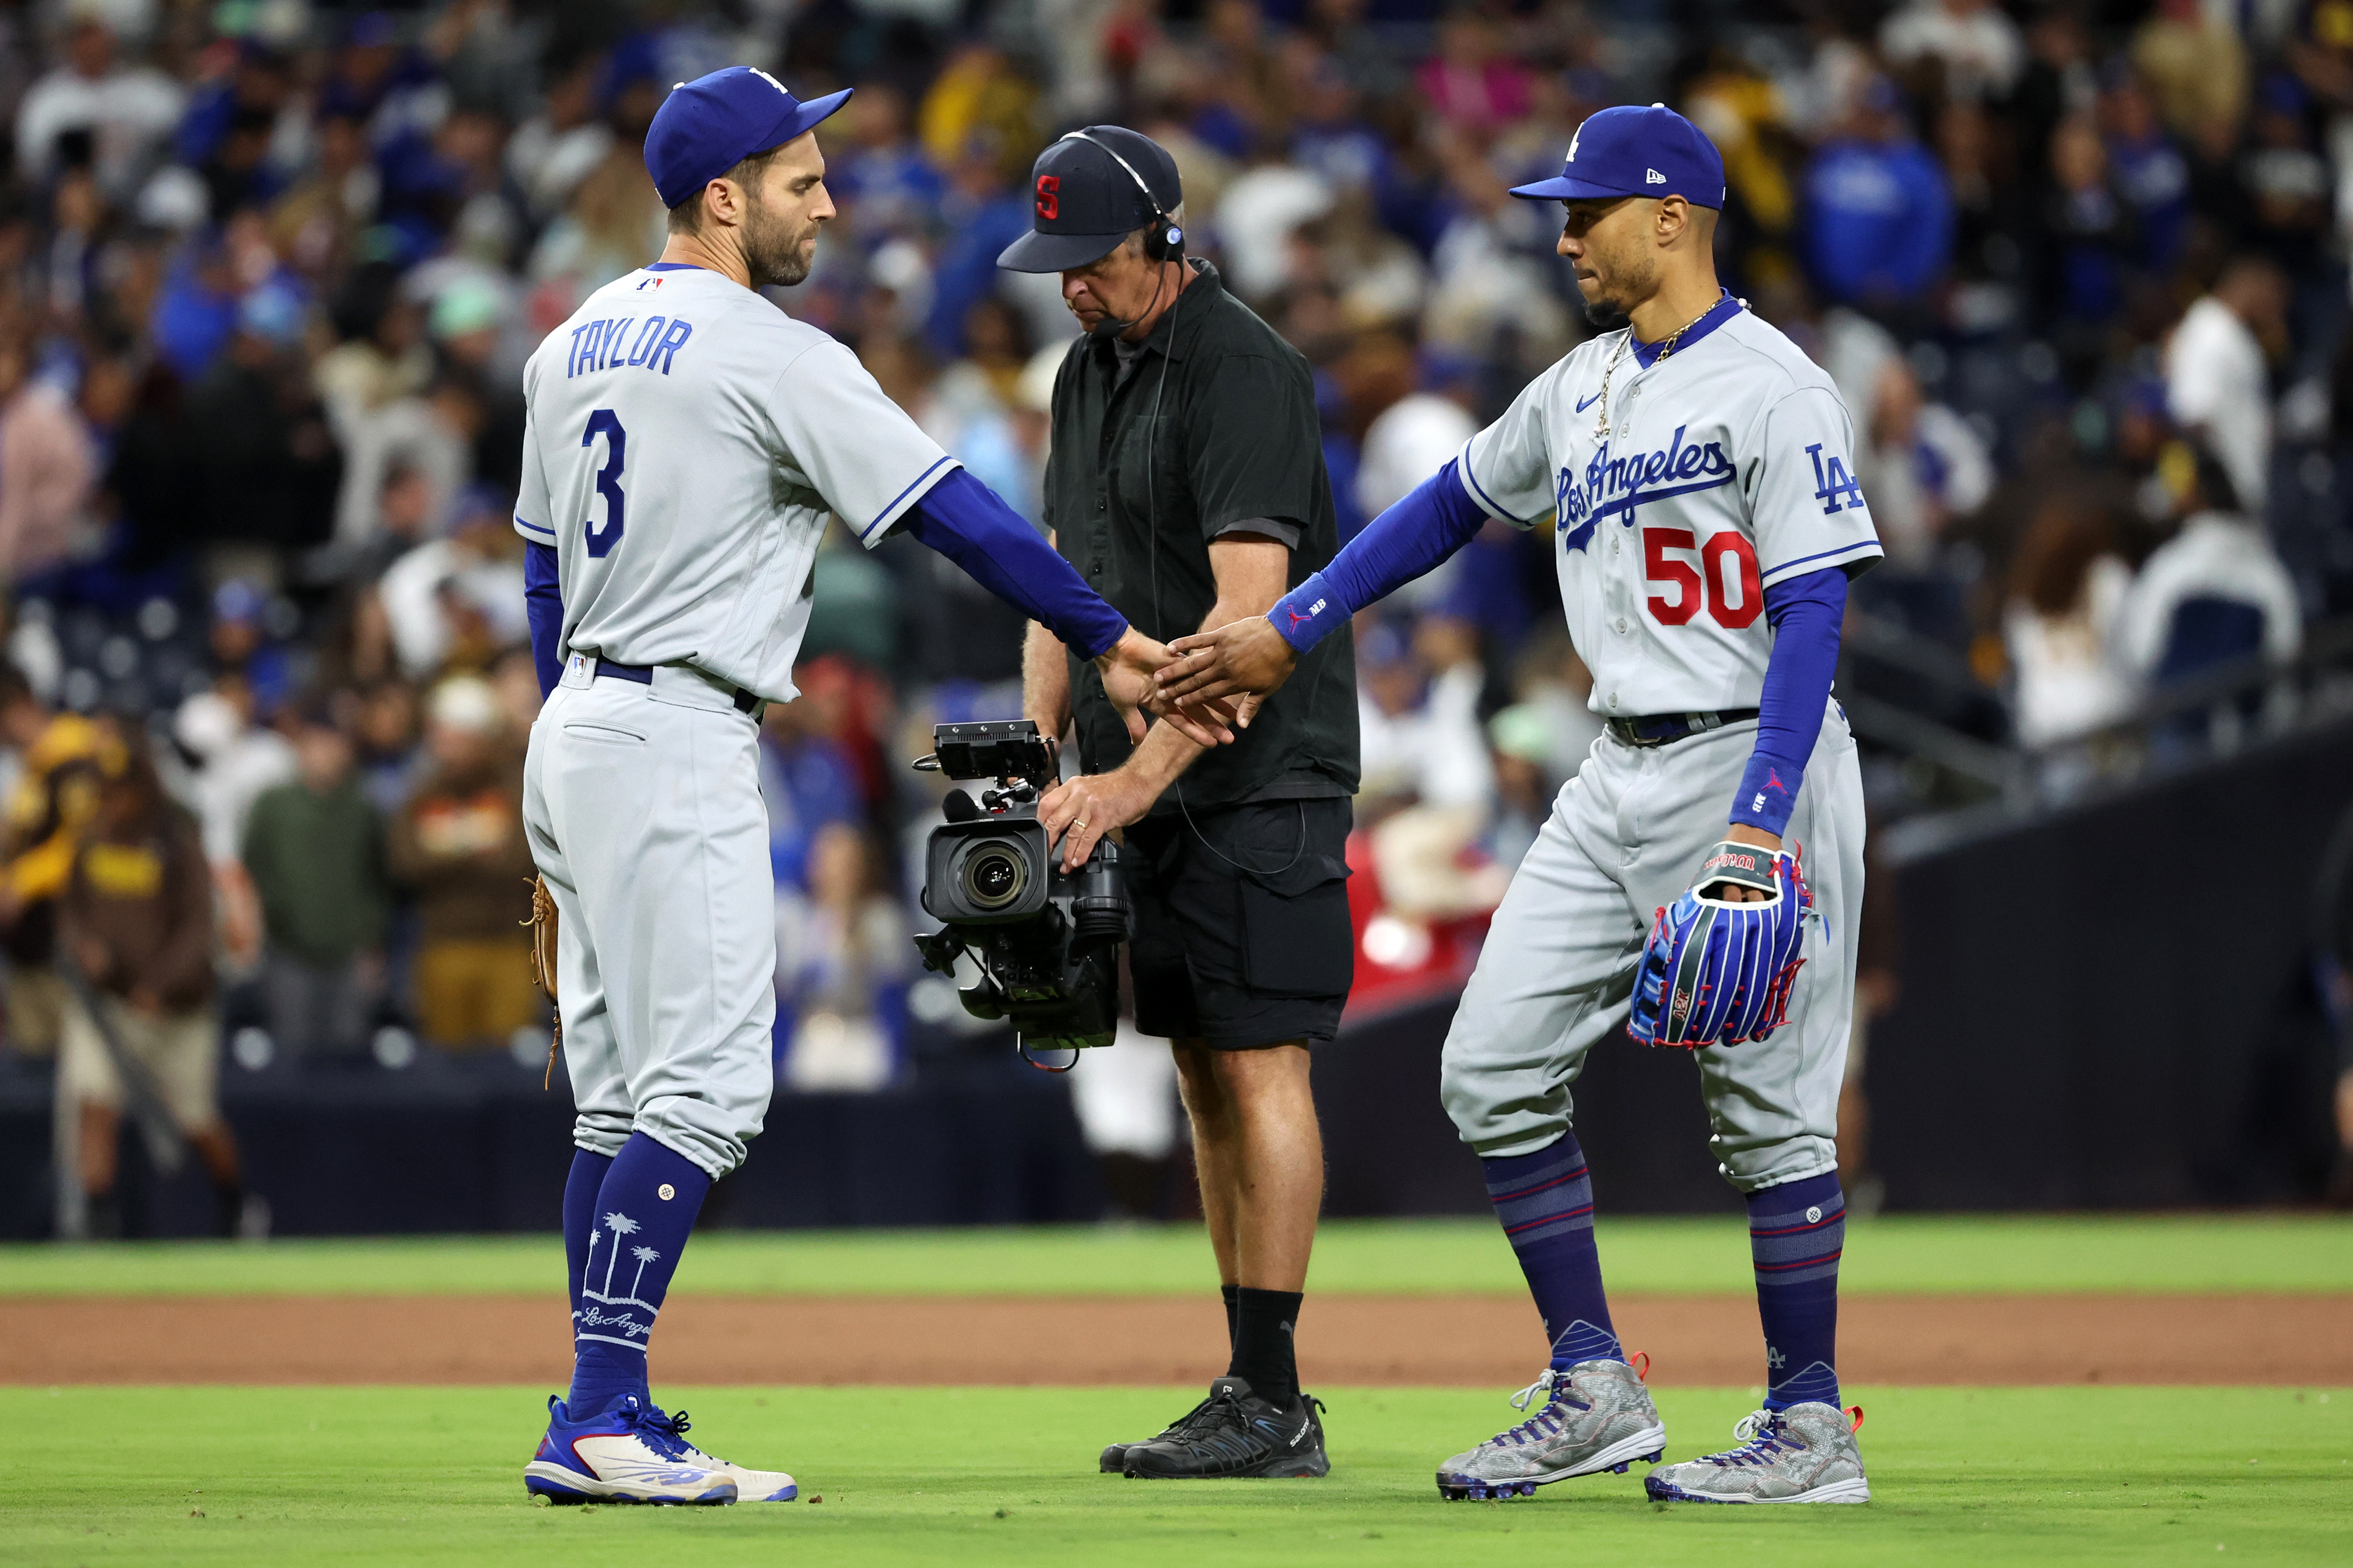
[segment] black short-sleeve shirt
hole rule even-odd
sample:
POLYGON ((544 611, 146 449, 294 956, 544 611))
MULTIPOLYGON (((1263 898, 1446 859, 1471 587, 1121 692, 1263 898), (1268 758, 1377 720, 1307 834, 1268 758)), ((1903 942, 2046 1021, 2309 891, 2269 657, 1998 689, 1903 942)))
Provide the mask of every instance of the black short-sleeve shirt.
MULTIPOLYGON (((1338 547, 1336 517, 1323 452, 1311 371, 1303 356, 1221 285, 1214 267, 1194 260, 1195 279, 1124 362, 1112 341, 1082 337, 1072 344, 1058 374, 1051 401, 1052 443, 1043 485, 1045 515, 1060 552, 1092 586, 1141 630, 1165 642, 1199 629, 1217 597, 1208 543, 1237 524, 1261 520, 1289 526, 1262 533, 1293 534, 1287 585, 1294 587, 1331 561, 1338 547)), ((1359 760, 1352 638, 1334 636, 1319 642, 1237 740, 1199 758, 1179 781, 1184 805, 1193 810, 1248 801, 1353 795, 1358 784, 1359 760)), ((1125 731, 1091 663, 1071 658, 1071 695, 1082 766, 1091 773, 1116 768, 1131 754, 1125 731)), ((1171 789, 1153 809, 1176 810, 1178 789, 1171 789)))

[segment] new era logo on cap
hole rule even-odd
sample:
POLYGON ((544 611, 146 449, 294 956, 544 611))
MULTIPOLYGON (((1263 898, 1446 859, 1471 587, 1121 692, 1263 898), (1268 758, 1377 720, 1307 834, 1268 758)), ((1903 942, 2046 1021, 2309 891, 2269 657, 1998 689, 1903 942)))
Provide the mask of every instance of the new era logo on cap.
POLYGON ((1723 161, 1715 145, 1687 119, 1662 103, 1642 107, 1628 105, 1601 110, 1586 120, 1575 133, 1560 176, 1513 188, 1511 195, 1525 199, 1563 201, 1606 200, 1625 196, 1681 197, 1694 205, 1720 209, 1725 197, 1723 161))

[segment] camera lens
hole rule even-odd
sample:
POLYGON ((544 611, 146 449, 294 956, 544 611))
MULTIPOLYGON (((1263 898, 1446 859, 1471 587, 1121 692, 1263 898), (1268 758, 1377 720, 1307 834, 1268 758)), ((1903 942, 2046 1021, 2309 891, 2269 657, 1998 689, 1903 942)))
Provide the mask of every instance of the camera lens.
POLYGON ((1023 858, 1010 847, 991 842, 981 846, 968 855, 962 870, 963 888, 976 907, 984 910, 999 909, 1018 898, 1026 886, 1029 875, 1023 858))

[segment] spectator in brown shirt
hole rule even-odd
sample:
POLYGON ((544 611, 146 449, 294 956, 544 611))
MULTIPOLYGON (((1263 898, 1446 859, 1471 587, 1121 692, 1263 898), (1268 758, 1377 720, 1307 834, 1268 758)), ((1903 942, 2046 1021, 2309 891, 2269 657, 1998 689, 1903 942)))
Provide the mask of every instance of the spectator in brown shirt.
POLYGON ((113 1195, 125 1090, 114 1058, 100 1030, 102 1018, 124 1052, 136 1061, 214 1184, 217 1228, 222 1235, 259 1234, 266 1229, 266 1208, 245 1193, 237 1144, 220 1110, 217 1091, 219 1026, 214 1005, 212 880, 195 820, 166 798, 149 756, 136 749, 100 787, 97 808, 58 904, 60 952, 88 983, 90 1006, 77 999, 65 1007, 57 1082, 79 1138, 78 1163, 94 1235, 119 1233, 120 1216, 113 1195))
POLYGON ((521 758, 507 732, 503 710, 493 688, 477 677, 445 679, 429 697, 427 740, 432 770, 392 823, 387 849, 391 873, 417 900, 421 942, 415 971, 416 1008, 422 1034, 435 1045, 467 1048, 505 1045, 518 1030, 541 1025, 544 1008, 531 975, 528 936, 518 923, 530 909, 525 885, 535 871, 521 820, 521 758))

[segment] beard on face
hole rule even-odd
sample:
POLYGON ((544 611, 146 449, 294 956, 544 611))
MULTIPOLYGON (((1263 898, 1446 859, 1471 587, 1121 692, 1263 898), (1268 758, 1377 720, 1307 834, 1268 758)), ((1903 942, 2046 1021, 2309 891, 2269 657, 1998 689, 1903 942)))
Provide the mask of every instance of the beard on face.
POLYGON ((796 286, 806 280, 811 269, 814 250, 807 244, 818 227, 814 220, 798 223, 771 212, 757 193, 747 189, 743 247, 753 288, 796 286))
POLYGON ((1632 305, 1656 284, 1656 264, 1647 258, 1636 264, 1595 268, 1606 278, 1599 295, 1582 301, 1584 313, 1589 324, 1599 331, 1609 331, 1630 326, 1632 305))
POLYGON ((1616 299, 1605 297, 1582 302, 1582 310, 1588 323, 1598 331, 1609 332, 1630 325, 1630 312, 1616 299))

